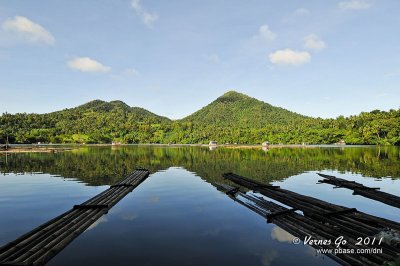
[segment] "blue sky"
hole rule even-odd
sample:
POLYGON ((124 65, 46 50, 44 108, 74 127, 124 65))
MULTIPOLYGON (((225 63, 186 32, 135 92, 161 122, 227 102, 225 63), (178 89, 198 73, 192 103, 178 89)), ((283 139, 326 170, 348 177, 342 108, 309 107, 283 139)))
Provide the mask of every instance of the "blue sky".
POLYGON ((139 106, 161 115, 176 119, 181 118, 199 109, 227 91, 236 90, 274 105, 307 115, 325 117, 347 116, 375 109, 387 110, 400 108, 400 2, 396 0, 259 1, 223 0, 184 1, 126 0, 67 1, 55 0, 39 1, 1 0, 0 8, 0 113, 32 112, 43 113, 76 106, 94 99, 121 100, 132 106, 139 106))

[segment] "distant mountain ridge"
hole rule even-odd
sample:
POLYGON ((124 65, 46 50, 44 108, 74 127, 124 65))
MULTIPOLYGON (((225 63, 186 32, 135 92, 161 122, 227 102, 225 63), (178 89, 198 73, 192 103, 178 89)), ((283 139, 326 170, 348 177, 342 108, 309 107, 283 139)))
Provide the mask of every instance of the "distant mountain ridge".
MULTIPOLYGON (((306 119, 312 119, 312 118, 278 107, 273 106, 257 99, 235 91, 229 91, 206 106, 195 112, 181 119, 175 120, 179 122, 204 124, 208 125, 217 124, 221 126, 248 127, 262 127, 269 124, 278 124, 282 125, 290 123, 302 122, 306 119)), ((143 108, 137 107, 131 107, 122 101, 116 100, 108 102, 96 99, 76 107, 50 113, 57 114, 61 113, 65 115, 79 114, 85 112, 97 112, 101 113, 118 112, 134 115, 138 122, 149 119, 154 121, 165 122, 173 122, 169 118, 155 114, 143 108)))

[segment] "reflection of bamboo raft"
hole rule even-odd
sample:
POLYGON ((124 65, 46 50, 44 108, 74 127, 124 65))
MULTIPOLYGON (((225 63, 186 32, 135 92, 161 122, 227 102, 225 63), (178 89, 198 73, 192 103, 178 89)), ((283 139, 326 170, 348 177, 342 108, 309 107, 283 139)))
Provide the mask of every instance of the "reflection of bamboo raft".
POLYGON ((79 205, 75 205, 72 209, 42 225, 28 233, 0 248, 0 265, 42 265, 46 263, 65 247, 74 239, 102 216, 117 203, 148 177, 149 171, 142 169, 138 169, 122 180, 96 196, 79 205))
MULTIPOLYGON (((362 245, 356 245, 358 238, 364 239, 368 237, 372 238, 385 231, 399 232, 400 228, 399 223, 360 212, 353 208, 348 208, 330 203, 290 191, 282 189, 277 186, 267 185, 230 173, 222 175, 226 178, 240 185, 253 190, 261 194, 288 206, 292 207, 292 209, 286 208, 277 204, 251 194, 245 194, 231 187, 224 185, 221 187, 235 200, 276 224, 295 236, 304 240, 305 236, 311 236, 315 239, 320 240, 325 239, 333 241, 342 235, 347 242, 346 246, 342 244, 341 248, 358 250, 372 248, 382 248, 382 254, 325 254, 342 264, 361 265, 380 265, 387 261, 394 261, 400 254, 400 247, 392 246, 383 242, 379 245, 370 246, 362 245), (302 211, 303 215, 295 212, 302 211)), ((331 246, 314 246, 316 248, 336 248, 331 246)))
POLYGON ((379 191, 379 188, 368 187, 354 181, 350 181, 332 176, 319 173, 317 174, 324 178, 323 180, 319 180, 318 182, 331 184, 337 187, 341 187, 349 189, 354 191, 353 194, 356 195, 360 195, 395 207, 400 208, 400 197, 390 194, 385 192, 379 191))

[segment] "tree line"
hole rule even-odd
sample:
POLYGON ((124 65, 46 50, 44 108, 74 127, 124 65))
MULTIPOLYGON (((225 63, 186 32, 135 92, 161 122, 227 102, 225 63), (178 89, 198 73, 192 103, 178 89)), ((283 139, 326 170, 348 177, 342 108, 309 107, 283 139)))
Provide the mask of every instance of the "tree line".
POLYGON ((193 143, 208 143, 211 139, 220 143, 257 144, 267 141, 271 143, 296 144, 322 144, 335 143, 343 139, 347 144, 363 144, 400 145, 400 110, 363 112, 359 115, 347 117, 341 116, 335 119, 305 119, 300 122, 293 122, 285 124, 276 124, 272 122, 258 127, 251 127, 244 124, 236 126, 220 125, 217 120, 214 124, 167 120, 158 121, 152 117, 145 117, 138 121, 136 115, 128 112, 123 112, 119 109, 108 112, 99 112, 89 111, 78 114, 64 114, 52 113, 43 115, 22 113, 16 114, 3 113, 0 117, 0 142, 4 144, 8 135, 11 143, 102 143, 109 143, 116 141, 129 144, 140 143, 181 143, 186 144, 193 143))

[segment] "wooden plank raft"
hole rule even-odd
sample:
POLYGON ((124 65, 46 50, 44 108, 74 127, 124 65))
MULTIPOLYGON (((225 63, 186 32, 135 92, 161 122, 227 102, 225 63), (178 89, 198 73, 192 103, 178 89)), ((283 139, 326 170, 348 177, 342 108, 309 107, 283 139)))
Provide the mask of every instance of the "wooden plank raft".
POLYGON ((272 222, 294 236, 304 241, 306 237, 311 237, 316 240, 329 240, 331 243, 323 245, 318 243, 310 246, 316 249, 329 249, 336 250, 335 240, 342 236, 347 242, 339 246, 342 249, 360 250, 354 253, 326 253, 326 255, 342 265, 356 265, 360 266, 369 265, 381 265, 387 262, 394 261, 398 256, 400 252, 400 248, 392 246, 384 242, 379 245, 356 245, 358 239, 354 235, 344 232, 333 224, 329 223, 323 223, 310 217, 302 215, 296 212, 297 210, 284 207, 266 199, 250 193, 245 193, 236 188, 230 186, 225 184, 216 184, 217 188, 225 193, 231 198, 240 204, 246 207, 267 219, 268 223, 272 222), (382 248, 382 253, 372 254, 362 251, 371 248, 382 248))
POLYGON ((359 237, 364 237, 374 235, 380 232, 385 228, 389 228, 400 232, 400 223, 361 212, 354 208, 349 208, 324 201, 311 197, 303 195, 268 184, 264 184, 232 173, 227 173, 222 176, 232 181, 235 183, 257 192, 272 199, 276 200, 288 206, 302 211, 304 215, 323 222, 328 222, 342 228, 342 230, 351 232, 359 237))
POLYGON ((386 204, 395 207, 400 208, 400 197, 384 192, 378 190, 381 188, 373 187, 368 187, 354 181, 349 181, 344 179, 329 175, 319 173, 317 174, 325 179, 317 181, 320 183, 325 183, 333 185, 336 187, 341 187, 346 188, 352 190, 354 195, 360 195, 386 204))
POLYGON ((112 208, 117 203, 149 176, 149 171, 145 169, 137 169, 134 172, 106 190, 94 197, 79 205, 75 205, 72 209, 51 220, 22 236, 0 248, 0 265, 43 265, 56 255, 72 241, 112 208))

